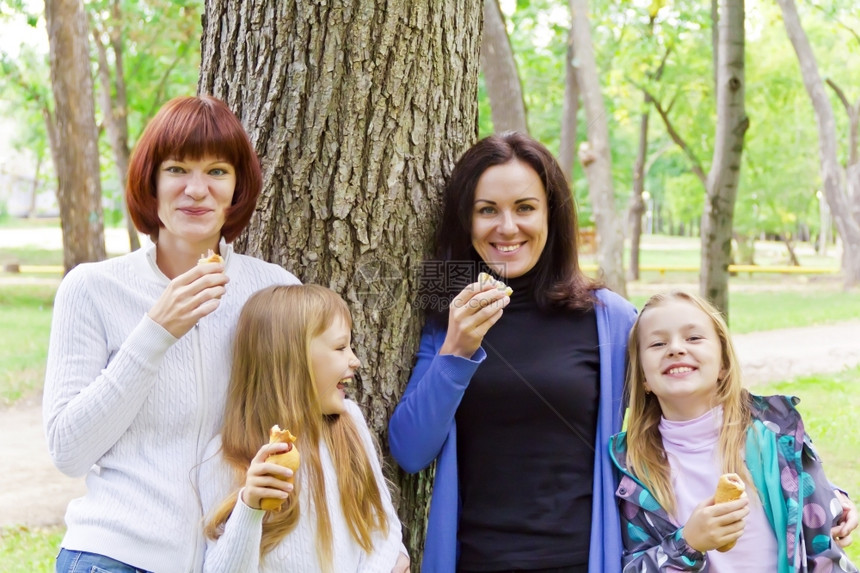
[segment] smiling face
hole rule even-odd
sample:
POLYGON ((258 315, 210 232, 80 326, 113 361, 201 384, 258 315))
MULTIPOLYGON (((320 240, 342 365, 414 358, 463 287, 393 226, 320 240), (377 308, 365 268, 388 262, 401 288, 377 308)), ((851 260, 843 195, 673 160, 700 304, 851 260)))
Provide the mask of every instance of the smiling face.
POLYGON ((680 299, 672 299, 644 310, 639 320, 639 357, 644 375, 646 387, 656 395, 665 419, 681 421, 697 418, 715 406, 718 381, 722 373, 722 346, 713 321, 710 316, 690 302, 680 299))
POLYGON ((546 245, 548 232, 548 210, 546 193, 540 176, 527 164, 515 159, 507 163, 490 167, 481 175, 476 187, 472 215, 471 241, 474 248, 481 258, 497 275, 507 278, 519 277, 531 270, 537 263, 546 245))
POLYGON ((355 371, 362 365, 351 349, 351 334, 349 325, 343 317, 337 317, 323 333, 311 339, 310 346, 311 367, 313 371, 322 413, 326 415, 345 413, 345 397, 344 386, 352 383, 355 371))
POLYGON ((160 247, 172 248, 184 244, 184 251, 204 253, 209 249, 216 250, 227 215, 227 210, 231 205, 236 183, 236 170, 229 162, 205 156, 199 160, 183 159, 167 159, 158 168, 156 183, 158 204, 158 216, 162 226, 159 230, 158 241, 160 247))

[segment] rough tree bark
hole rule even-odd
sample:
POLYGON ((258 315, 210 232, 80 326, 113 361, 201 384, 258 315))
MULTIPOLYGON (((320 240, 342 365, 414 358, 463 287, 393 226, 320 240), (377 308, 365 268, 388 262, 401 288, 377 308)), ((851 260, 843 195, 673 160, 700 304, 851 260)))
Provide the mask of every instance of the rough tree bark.
MULTIPOLYGON (((482 5, 466 0, 353 0, 329 4, 284 2, 277 0, 238 4, 224 0, 207 0, 203 19, 202 62, 198 91, 224 99, 244 123, 263 164, 264 190, 248 231, 237 244, 239 250, 284 265, 303 281, 328 285, 347 299, 353 314, 355 348, 364 365, 355 395, 385 450, 387 422, 409 376, 423 318, 415 300, 420 262, 429 254, 441 188, 458 157, 477 137, 477 87, 482 5)), ((396 475, 404 534, 417 572, 423 540, 431 476, 426 472, 413 476, 396 475)))
POLYGON ((588 123, 588 141, 580 145, 579 158, 585 170, 598 239, 598 263, 607 286, 622 296, 626 296, 626 283, 623 265, 623 250, 624 244, 622 226, 616 209, 612 176, 608 125, 594 53, 588 13, 588 0, 570 0, 574 41, 574 50, 577 56, 577 78, 588 123))
POLYGON ((79 263, 102 260, 106 257, 105 250, 97 130, 94 116, 93 85, 90 67, 87 20, 81 0, 45 0, 45 12, 49 44, 51 81, 55 104, 56 145, 52 145, 58 181, 57 196, 60 212, 64 254, 64 266, 66 273, 79 263))
POLYGON ((740 176, 741 158, 745 133, 749 126, 749 120, 745 113, 744 99, 745 83, 745 63, 744 0, 720 0, 718 65, 716 90, 717 108, 717 122, 712 162, 707 179, 707 193, 701 227, 700 294, 708 299, 728 317, 729 311, 728 282, 728 266, 731 260, 731 247, 734 210, 740 176))
POLYGON ((860 98, 852 105, 844 92, 832 78, 828 78, 826 82, 837 95, 844 108, 849 120, 848 157, 844 171, 845 179, 845 188, 851 204, 852 214, 855 221, 860 221, 860 149, 857 148, 860 141, 860 98))
POLYGON ((813 106, 818 126, 820 167, 824 193, 839 235, 843 243, 843 275, 845 287, 860 285, 860 220, 852 215, 851 201, 843 191, 840 182, 840 166, 838 161, 836 127, 833 110, 820 75, 813 51, 801 24, 794 0, 777 0, 782 11, 784 24, 789 38, 798 57, 802 77, 813 106))
POLYGON ((498 133, 513 130, 528 134, 526 111, 520 79, 506 27, 504 18, 497 0, 484 0, 484 22, 481 46, 481 70, 483 74, 490 103, 494 131, 498 133))
POLYGON ((140 248, 139 234, 127 212, 125 196, 130 155, 128 129, 128 108, 123 64, 122 15, 119 0, 114 0, 111 6, 110 22, 101 27, 92 19, 92 36, 97 49, 98 61, 98 72, 105 125, 122 189, 123 200, 121 204, 129 239, 130 251, 140 248), (107 34, 114 59, 114 71, 112 80, 107 48, 101 36, 107 34))
POLYGON ((559 149, 559 164, 572 189, 573 185, 573 166, 575 158, 577 131, 577 118, 580 94, 577 79, 576 67, 574 66, 575 58, 573 34, 574 34, 572 24, 568 36, 565 63, 565 86, 559 149))

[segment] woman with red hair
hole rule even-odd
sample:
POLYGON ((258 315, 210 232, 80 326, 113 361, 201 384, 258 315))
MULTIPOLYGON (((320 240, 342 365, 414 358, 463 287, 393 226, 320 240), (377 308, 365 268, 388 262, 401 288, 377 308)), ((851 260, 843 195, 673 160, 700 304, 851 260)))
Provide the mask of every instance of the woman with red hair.
POLYGON ((86 476, 87 494, 69 504, 66 515, 67 530, 55 568, 59 572, 102 570, 111 572, 166 571, 196 571, 202 567, 202 515, 196 475, 205 447, 218 431, 225 402, 231 362, 230 346, 240 310, 251 294, 270 285, 300 282, 282 267, 233 252, 231 243, 248 224, 262 185, 259 161, 240 121, 223 102, 209 96, 176 98, 168 102, 148 124, 132 156, 128 177, 127 202, 134 225, 153 240, 150 247, 101 262, 79 265, 67 274, 56 295, 47 367, 43 409, 48 446, 56 467, 70 476, 86 476), (214 263, 199 261, 211 251, 219 255, 214 263))

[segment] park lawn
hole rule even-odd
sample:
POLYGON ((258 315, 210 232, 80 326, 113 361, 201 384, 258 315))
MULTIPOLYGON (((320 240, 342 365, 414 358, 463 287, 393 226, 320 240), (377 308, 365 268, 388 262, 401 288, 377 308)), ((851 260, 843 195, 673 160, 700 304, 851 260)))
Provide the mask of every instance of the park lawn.
POLYGON ((7 573, 53 573, 55 560, 65 531, 62 527, 48 529, 19 527, 21 528, 7 528, 0 530, 0 571, 7 573))
POLYGON ((53 302, 56 287, 51 285, 4 285, 0 290, 0 404, 10 404, 23 397, 41 390, 43 385, 53 302))

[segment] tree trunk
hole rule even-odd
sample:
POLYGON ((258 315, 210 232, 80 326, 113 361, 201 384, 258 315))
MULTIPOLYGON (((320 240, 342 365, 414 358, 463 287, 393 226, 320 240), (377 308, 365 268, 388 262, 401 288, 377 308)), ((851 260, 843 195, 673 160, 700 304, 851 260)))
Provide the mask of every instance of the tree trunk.
POLYGON ((572 190, 573 187, 573 167, 576 147, 577 131, 577 118, 580 96, 576 70, 574 63, 575 54, 573 41, 573 27, 571 26, 568 37, 567 51, 565 61, 565 85, 559 151, 559 164, 572 190))
POLYGON ((527 134, 528 130, 525 106, 519 74, 507 31, 504 18, 497 0, 484 0, 484 23, 481 44, 481 70, 483 74, 490 103, 494 132, 499 133, 512 130, 527 134))
POLYGON ((98 73, 101 86, 101 95, 105 126, 121 186, 122 196, 121 207, 129 239, 130 251, 140 249, 139 235, 128 213, 125 198, 130 151, 128 141, 128 110, 123 61, 123 46, 121 24, 121 15, 119 1, 115 0, 112 6, 111 23, 102 30, 94 23, 92 33, 98 56, 98 73), (107 55, 107 49, 100 35, 106 31, 109 35, 109 41, 114 57, 114 74, 112 82, 107 55), (113 85, 115 89, 115 96, 110 92, 113 85))
MULTIPOLYGON (((423 319, 415 302, 420 264, 430 253, 441 189, 456 160, 477 138, 477 88, 481 15, 481 4, 459 0, 414 0, 407 2, 357 0, 326 5, 272 0, 237 5, 226 0, 206 0, 199 91, 224 99, 242 120, 261 159, 264 179, 263 192, 248 230, 236 244, 240 251, 283 265, 305 282, 327 285, 342 295, 352 308, 355 348, 364 366, 354 394, 385 450, 387 422, 410 373, 423 319)), ((431 483, 429 471, 414 476, 394 475, 400 489, 399 509, 414 571, 418 571, 431 483)))
POLYGON ((734 210, 740 176, 741 160, 745 133, 749 125, 749 120, 745 113, 744 100, 745 83, 744 64, 745 39, 744 26, 744 0, 721 0, 719 19, 719 43, 717 83, 717 122, 712 163, 707 178, 707 194, 701 224, 701 255, 700 294, 709 300, 728 317, 729 313, 728 284, 728 266, 731 261, 731 250, 734 210))
POLYGON ((645 172, 645 166, 648 142, 649 111, 651 103, 650 95, 645 94, 645 111, 641 114, 637 155, 635 161, 633 172, 633 190, 629 201, 628 212, 630 247, 630 258, 627 273, 627 279, 631 281, 638 280, 640 276, 639 263, 642 228, 642 218, 645 211, 645 204, 643 199, 645 172))
POLYGON ((811 99, 818 126, 821 177, 825 196, 838 233, 843 242, 843 275, 846 288, 860 284, 860 221, 852 215, 851 201, 843 192, 840 185, 840 166, 838 161, 836 128, 834 115, 830 101, 826 93, 811 46, 801 24, 794 0, 777 0, 782 10, 783 18, 787 33, 797 55, 805 87, 811 99))
POLYGON ((577 76, 588 123, 588 142, 584 142, 579 149, 579 158, 585 170, 598 238, 598 263, 604 280, 609 288, 626 297, 626 285, 623 266, 623 233, 615 205, 607 118, 593 49, 588 12, 588 0, 570 0, 575 51, 578 63, 577 76))
POLYGON ((55 164, 58 180, 57 198, 60 210, 64 252, 64 267, 67 272, 80 263, 105 259, 105 250, 97 132, 94 115, 93 84, 90 67, 87 24, 83 6, 80 0, 46 0, 45 9, 49 46, 52 90, 55 102, 56 135, 57 139, 55 164))

